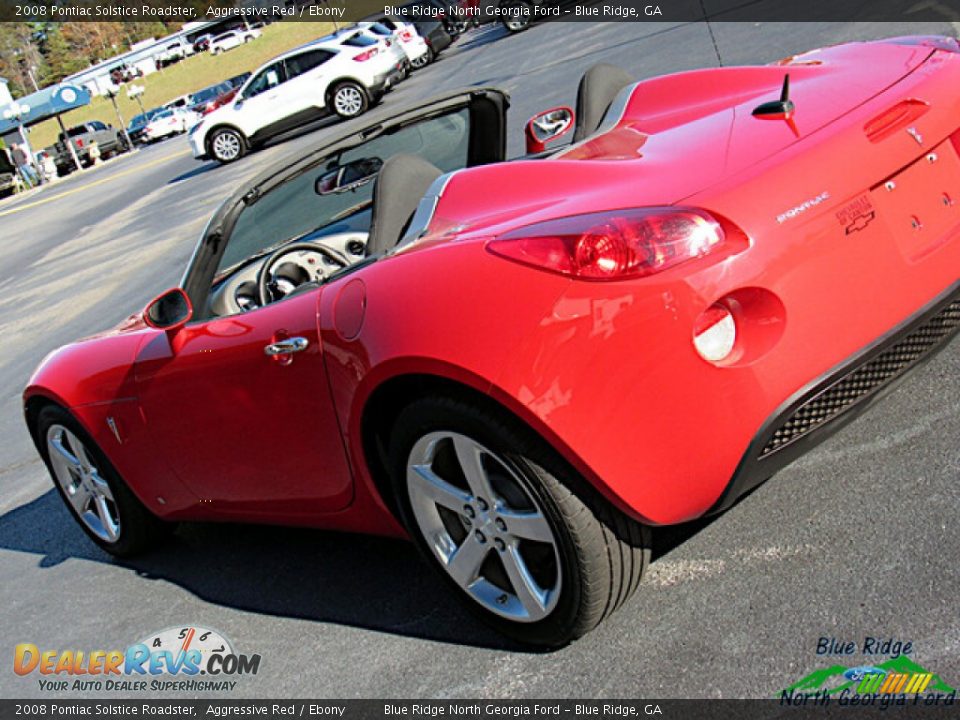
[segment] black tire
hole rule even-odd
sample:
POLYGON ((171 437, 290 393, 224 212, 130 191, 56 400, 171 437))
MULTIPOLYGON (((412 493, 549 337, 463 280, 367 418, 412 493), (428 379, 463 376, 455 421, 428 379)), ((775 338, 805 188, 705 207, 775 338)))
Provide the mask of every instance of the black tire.
POLYGON ((418 70, 423 68, 430 64, 435 58, 435 54, 432 48, 428 46, 427 48, 427 52, 415 61, 411 61, 411 70, 418 70))
POLYGON ((502 3, 501 7, 506 7, 517 8, 521 14, 516 17, 507 16, 501 22, 504 27, 511 33, 521 32, 528 29, 533 10, 532 4, 523 0, 511 0, 508 2, 502 3))
POLYGON ((240 131, 230 127, 222 127, 213 131, 207 141, 208 155, 221 164, 228 164, 234 162, 244 156, 249 151, 249 144, 246 138, 240 131), (235 153, 227 151, 226 147, 235 148, 235 153))
POLYGON ((568 463, 526 426, 504 413, 484 409, 447 397, 429 397, 414 402, 401 412, 393 428, 389 451, 390 472, 401 515, 420 550, 474 612, 500 632, 523 643, 549 647, 562 646, 592 630, 630 597, 637 587, 650 555, 650 530, 623 515, 602 498, 568 463), (496 614, 473 599, 449 576, 428 546, 414 516, 406 480, 408 458, 417 441, 429 433, 450 431, 474 439, 506 462, 541 507, 556 540, 563 580, 554 609, 544 618, 534 622, 517 622, 496 614))
POLYGON ((172 530, 174 525, 162 521, 151 513, 131 491, 103 452, 70 413, 58 406, 49 405, 41 410, 37 419, 36 431, 37 443, 54 485, 69 511, 86 534, 100 547, 114 556, 126 558, 141 554, 162 544, 172 530), (55 475, 46 441, 48 430, 54 425, 60 425, 70 430, 83 444, 88 455, 111 490, 120 523, 119 535, 113 543, 98 536, 83 522, 75 509, 69 501, 55 475))
POLYGON ((341 119, 351 119, 361 115, 371 106, 371 97, 365 88, 357 82, 346 80, 337 83, 329 92, 329 106, 341 119), (355 99, 357 103, 350 104, 349 108, 358 108, 355 110, 348 110, 344 102, 343 110, 338 105, 338 97, 341 93, 355 99))

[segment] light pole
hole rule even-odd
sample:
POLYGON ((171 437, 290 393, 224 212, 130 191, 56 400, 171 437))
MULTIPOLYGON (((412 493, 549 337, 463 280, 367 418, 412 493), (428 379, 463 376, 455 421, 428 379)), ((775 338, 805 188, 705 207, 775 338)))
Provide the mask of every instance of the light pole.
POLYGON ((25 134, 22 122, 23 117, 28 115, 31 109, 29 105, 15 102, 3 111, 3 115, 4 119, 17 121, 18 127, 18 132, 23 143, 29 148, 29 142, 25 134))
POLYGON ((113 84, 112 86, 108 87, 105 93, 110 99, 113 105, 119 123, 120 129, 126 141, 126 149, 132 149, 133 145, 127 132, 125 123, 118 106, 116 98, 119 93, 119 88, 113 84))
POLYGON ((145 91, 144 86, 133 85, 129 85, 127 89, 127 94, 128 98, 136 101, 141 111, 141 114, 145 114, 144 106, 141 98, 145 91))

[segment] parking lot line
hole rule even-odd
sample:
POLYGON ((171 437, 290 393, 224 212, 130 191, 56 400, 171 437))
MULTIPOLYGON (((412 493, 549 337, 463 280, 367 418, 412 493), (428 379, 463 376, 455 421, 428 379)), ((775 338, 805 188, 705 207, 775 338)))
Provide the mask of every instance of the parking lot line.
POLYGON ((156 159, 148 163, 140 165, 65 191, 53 196, 42 198, 30 203, 0 212, 0 217, 2 217, 35 207, 108 182, 113 180, 183 156, 190 155, 190 150, 156 159))

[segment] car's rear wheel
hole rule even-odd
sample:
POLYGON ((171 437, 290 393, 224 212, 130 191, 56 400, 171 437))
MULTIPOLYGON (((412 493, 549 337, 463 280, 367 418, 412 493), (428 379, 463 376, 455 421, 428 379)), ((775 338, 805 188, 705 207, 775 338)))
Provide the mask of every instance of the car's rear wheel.
POLYGON ((246 139, 239 131, 232 128, 222 128, 217 130, 211 135, 208 146, 210 156, 219 162, 225 164, 233 162, 239 159, 247 152, 248 146, 246 139))
POLYGON ((515 640, 541 645, 558 647, 586 633, 623 603, 634 591, 649 557, 649 531, 610 507, 567 463, 525 427, 506 415, 479 409, 458 400, 439 397, 416 401, 401 413, 392 432, 390 455, 391 471, 402 515, 420 549, 484 620, 515 640))
POLYGON ((365 89, 357 83, 350 81, 344 81, 337 84, 330 93, 331 105, 335 113, 342 118, 347 119, 359 116, 369 108, 370 100, 365 89))
POLYGON ((418 70, 423 68, 430 64, 434 58, 434 53, 433 48, 427 47, 427 51, 416 58, 410 60, 411 67, 415 70, 418 70))
POLYGON ((69 510, 89 537, 104 550, 119 557, 129 557, 143 552, 157 545, 166 535, 171 527, 154 516, 133 494, 98 446, 68 412, 56 406, 48 406, 39 413, 37 424, 37 436, 42 455, 57 489, 69 510))
POLYGON ((506 16, 502 21, 503 26, 509 31, 513 33, 519 32, 527 29, 530 24, 530 19, 533 9, 532 4, 523 0, 514 0, 507 5, 506 12, 506 16))

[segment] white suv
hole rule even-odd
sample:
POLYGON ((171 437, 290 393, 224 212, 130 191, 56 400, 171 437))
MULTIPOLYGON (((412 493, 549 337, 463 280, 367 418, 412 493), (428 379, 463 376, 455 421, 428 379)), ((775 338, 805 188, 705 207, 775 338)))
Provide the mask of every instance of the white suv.
POLYGON ((272 136, 313 120, 330 110, 343 118, 352 118, 360 115, 379 99, 388 87, 403 76, 384 42, 374 40, 356 29, 325 37, 275 58, 254 72, 230 102, 208 114, 190 131, 189 138, 194 157, 200 159, 212 158, 222 163, 229 163, 242 157, 248 150, 272 136))
POLYGON ((358 23, 358 27, 364 29, 368 34, 392 39, 394 45, 400 48, 412 68, 419 69, 430 63, 430 49, 426 42, 418 33, 414 25, 385 17, 379 21, 358 23))

